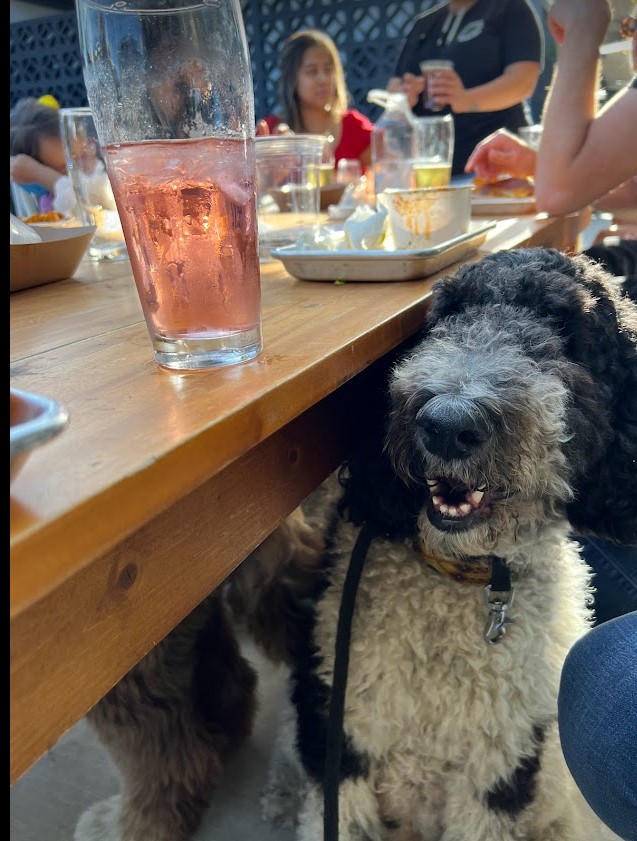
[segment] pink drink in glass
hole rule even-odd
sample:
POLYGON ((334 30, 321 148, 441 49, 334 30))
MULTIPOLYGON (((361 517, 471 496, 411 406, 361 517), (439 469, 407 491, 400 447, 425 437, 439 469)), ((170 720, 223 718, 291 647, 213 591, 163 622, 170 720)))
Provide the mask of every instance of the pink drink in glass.
POLYGON ((254 142, 210 137, 199 139, 146 141, 107 145, 103 150, 125 237, 137 289, 158 362, 172 368, 209 367, 211 356, 221 362, 237 362, 257 356, 261 348, 259 270, 256 213, 254 142))

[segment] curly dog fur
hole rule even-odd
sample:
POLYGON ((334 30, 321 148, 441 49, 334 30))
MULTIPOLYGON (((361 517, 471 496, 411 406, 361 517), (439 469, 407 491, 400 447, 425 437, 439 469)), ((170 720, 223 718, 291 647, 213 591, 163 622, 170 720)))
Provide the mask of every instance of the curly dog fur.
POLYGON ((629 543, 637 541, 637 504, 634 481, 637 458, 637 308, 595 263, 547 249, 523 249, 489 256, 436 284, 424 330, 401 356, 382 388, 378 427, 358 453, 303 506, 308 519, 324 539, 323 574, 311 606, 299 620, 290 681, 290 707, 284 713, 263 807, 265 818, 296 821, 298 841, 322 840, 326 712, 331 689, 337 621, 347 567, 361 523, 375 532, 359 584, 352 626, 339 795, 339 837, 341 841, 596 841, 613 836, 599 824, 581 798, 563 762, 556 723, 558 681, 566 652, 591 624, 590 574, 569 534, 574 529, 629 543), (493 564, 496 557, 509 569, 514 595, 504 638, 490 646, 482 635, 488 615, 483 585, 466 580, 475 571, 493 564))
POLYGON ((329 697, 335 629, 347 560, 360 522, 371 523, 379 534, 369 554, 357 601, 345 722, 347 740, 341 771, 341 839, 480 841, 598 841, 602 835, 578 835, 563 786, 565 772, 555 734, 555 703, 558 674, 567 649, 588 625, 588 574, 566 536, 568 524, 625 541, 635 540, 633 484, 637 382, 635 367, 636 307, 608 286, 605 275, 585 262, 538 250, 498 254, 437 285, 427 325, 392 373, 389 407, 381 384, 378 419, 369 418, 369 442, 345 467, 343 485, 333 476, 246 560, 223 587, 210 596, 91 710, 88 719, 117 765, 122 781, 122 795, 91 809, 78 824, 76 840, 115 838, 119 841, 188 841, 212 799, 227 754, 249 735, 256 709, 256 674, 240 652, 229 607, 271 659, 291 666, 294 707, 287 711, 264 810, 268 816, 299 820, 299 839, 319 840, 326 701, 329 697), (485 618, 482 588, 458 583, 431 570, 416 543, 450 559, 496 553, 504 555, 515 580, 514 623, 501 646, 487 647, 480 634, 485 618), (481 438, 466 457, 449 458, 428 438, 418 413, 444 395, 454 395, 457 410, 473 418, 470 433, 481 438), (434 474, 457 483, 456 496, 489 485, 460 528, 434 507, 427 482, 434 474))
POLYGON ((291 662, 291 651, 295 646, 299 604, 315 586, 322 543, 317 532, 308 527, 299 509, 257 548, 244 568, 202 603, 114 687, 87 715, 87 720, 107 750, 121 775, 122 794, 95 805, 83 815, 75 831, 75 841, 186 841, 194 834, 211 802, 227 757, 250 735, 257 706, 255 671, 242 655, 235 633, 236 619, 240 619, 272 662, 291 662))
POLYGON ((110 809, 102 804, 83 817, 75 833, 77 841, 112 838, 122 841, 186 841, 197 828, 218 784, 226 755, 246 738, 251 729, 256 707, 256 674, 241 655, 225 606, 217 593, 209 597, 117 684, 87 715, 87 719, 108 751, 120 773, 122 782, 121 797, 109 801, 110 809))

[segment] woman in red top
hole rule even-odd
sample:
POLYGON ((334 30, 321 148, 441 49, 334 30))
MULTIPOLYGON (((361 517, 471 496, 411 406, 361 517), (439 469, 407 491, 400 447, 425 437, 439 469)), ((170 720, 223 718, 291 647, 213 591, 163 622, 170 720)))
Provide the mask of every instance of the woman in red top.
POLYGON ((279 112, 261 120, 259 133, 264 132, 264 124, 271 134, 288 132, 332 135, 334 150, 335 166, 342 158, 359 159, 364 173, 370 162, 370 139, 373 126, 369 119, 357 110, 347 108, 349 97, 345 81, 343 66, 336 45, 326 33, 318 30, 303 30, 295 33, 286 40, 279 61, 281 73, 279 83, 279 112))

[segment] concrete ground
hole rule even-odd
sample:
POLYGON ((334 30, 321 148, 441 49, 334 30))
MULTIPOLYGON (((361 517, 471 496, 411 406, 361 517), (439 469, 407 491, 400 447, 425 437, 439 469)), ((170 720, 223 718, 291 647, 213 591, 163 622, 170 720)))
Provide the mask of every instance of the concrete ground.
MULTIPOLYGON (((14 841, 72 841, 77 822, 87 809, 114 796, 118 791, 118 778, 109 758, 85 722, 80 721, 10 789, 10 838, 14 841)), ((193 841, 293 841, 294 832, 290 829, 274 829, 261 820, 259 806, 259 794, 265 783, 269 758, 275 733, 279 706, 285 687, 285 670, 264 661, 252 646, 245 644, 244 652, 258 670, 260 710, 252 737, 230 762, 206 819, 193 841)), ((114 841, 118 836, 109 834, 98 841, 114 841)))

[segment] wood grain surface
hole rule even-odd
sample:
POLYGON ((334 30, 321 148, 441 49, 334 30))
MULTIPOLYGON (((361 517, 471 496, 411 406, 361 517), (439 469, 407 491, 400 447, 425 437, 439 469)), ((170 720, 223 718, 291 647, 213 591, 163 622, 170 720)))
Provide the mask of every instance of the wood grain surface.
MULTIPOLYGON (((156 366, 128 262, 94 264, 84 260, 72 279, 10 295, 10 385, 58 399, 69 411, 70 423, 60 437, 35 451, 11 487, 10 635, 10 779, 16 779, 243 560, 248 553, 344 458, 351 438, 365 421, 365 384, 375 364, 420 327, 434 278, 397 283, 343 284, 300 282, 285 274, 280 263, 262 265, 264 352, 255 360, 238 366, 186 373, 168 371, 156 366)), ((573 249, 582 223, 575 215, 550 219, 540 216, 501 221, 488 239, 485 251, 534 244, 573 249)))

